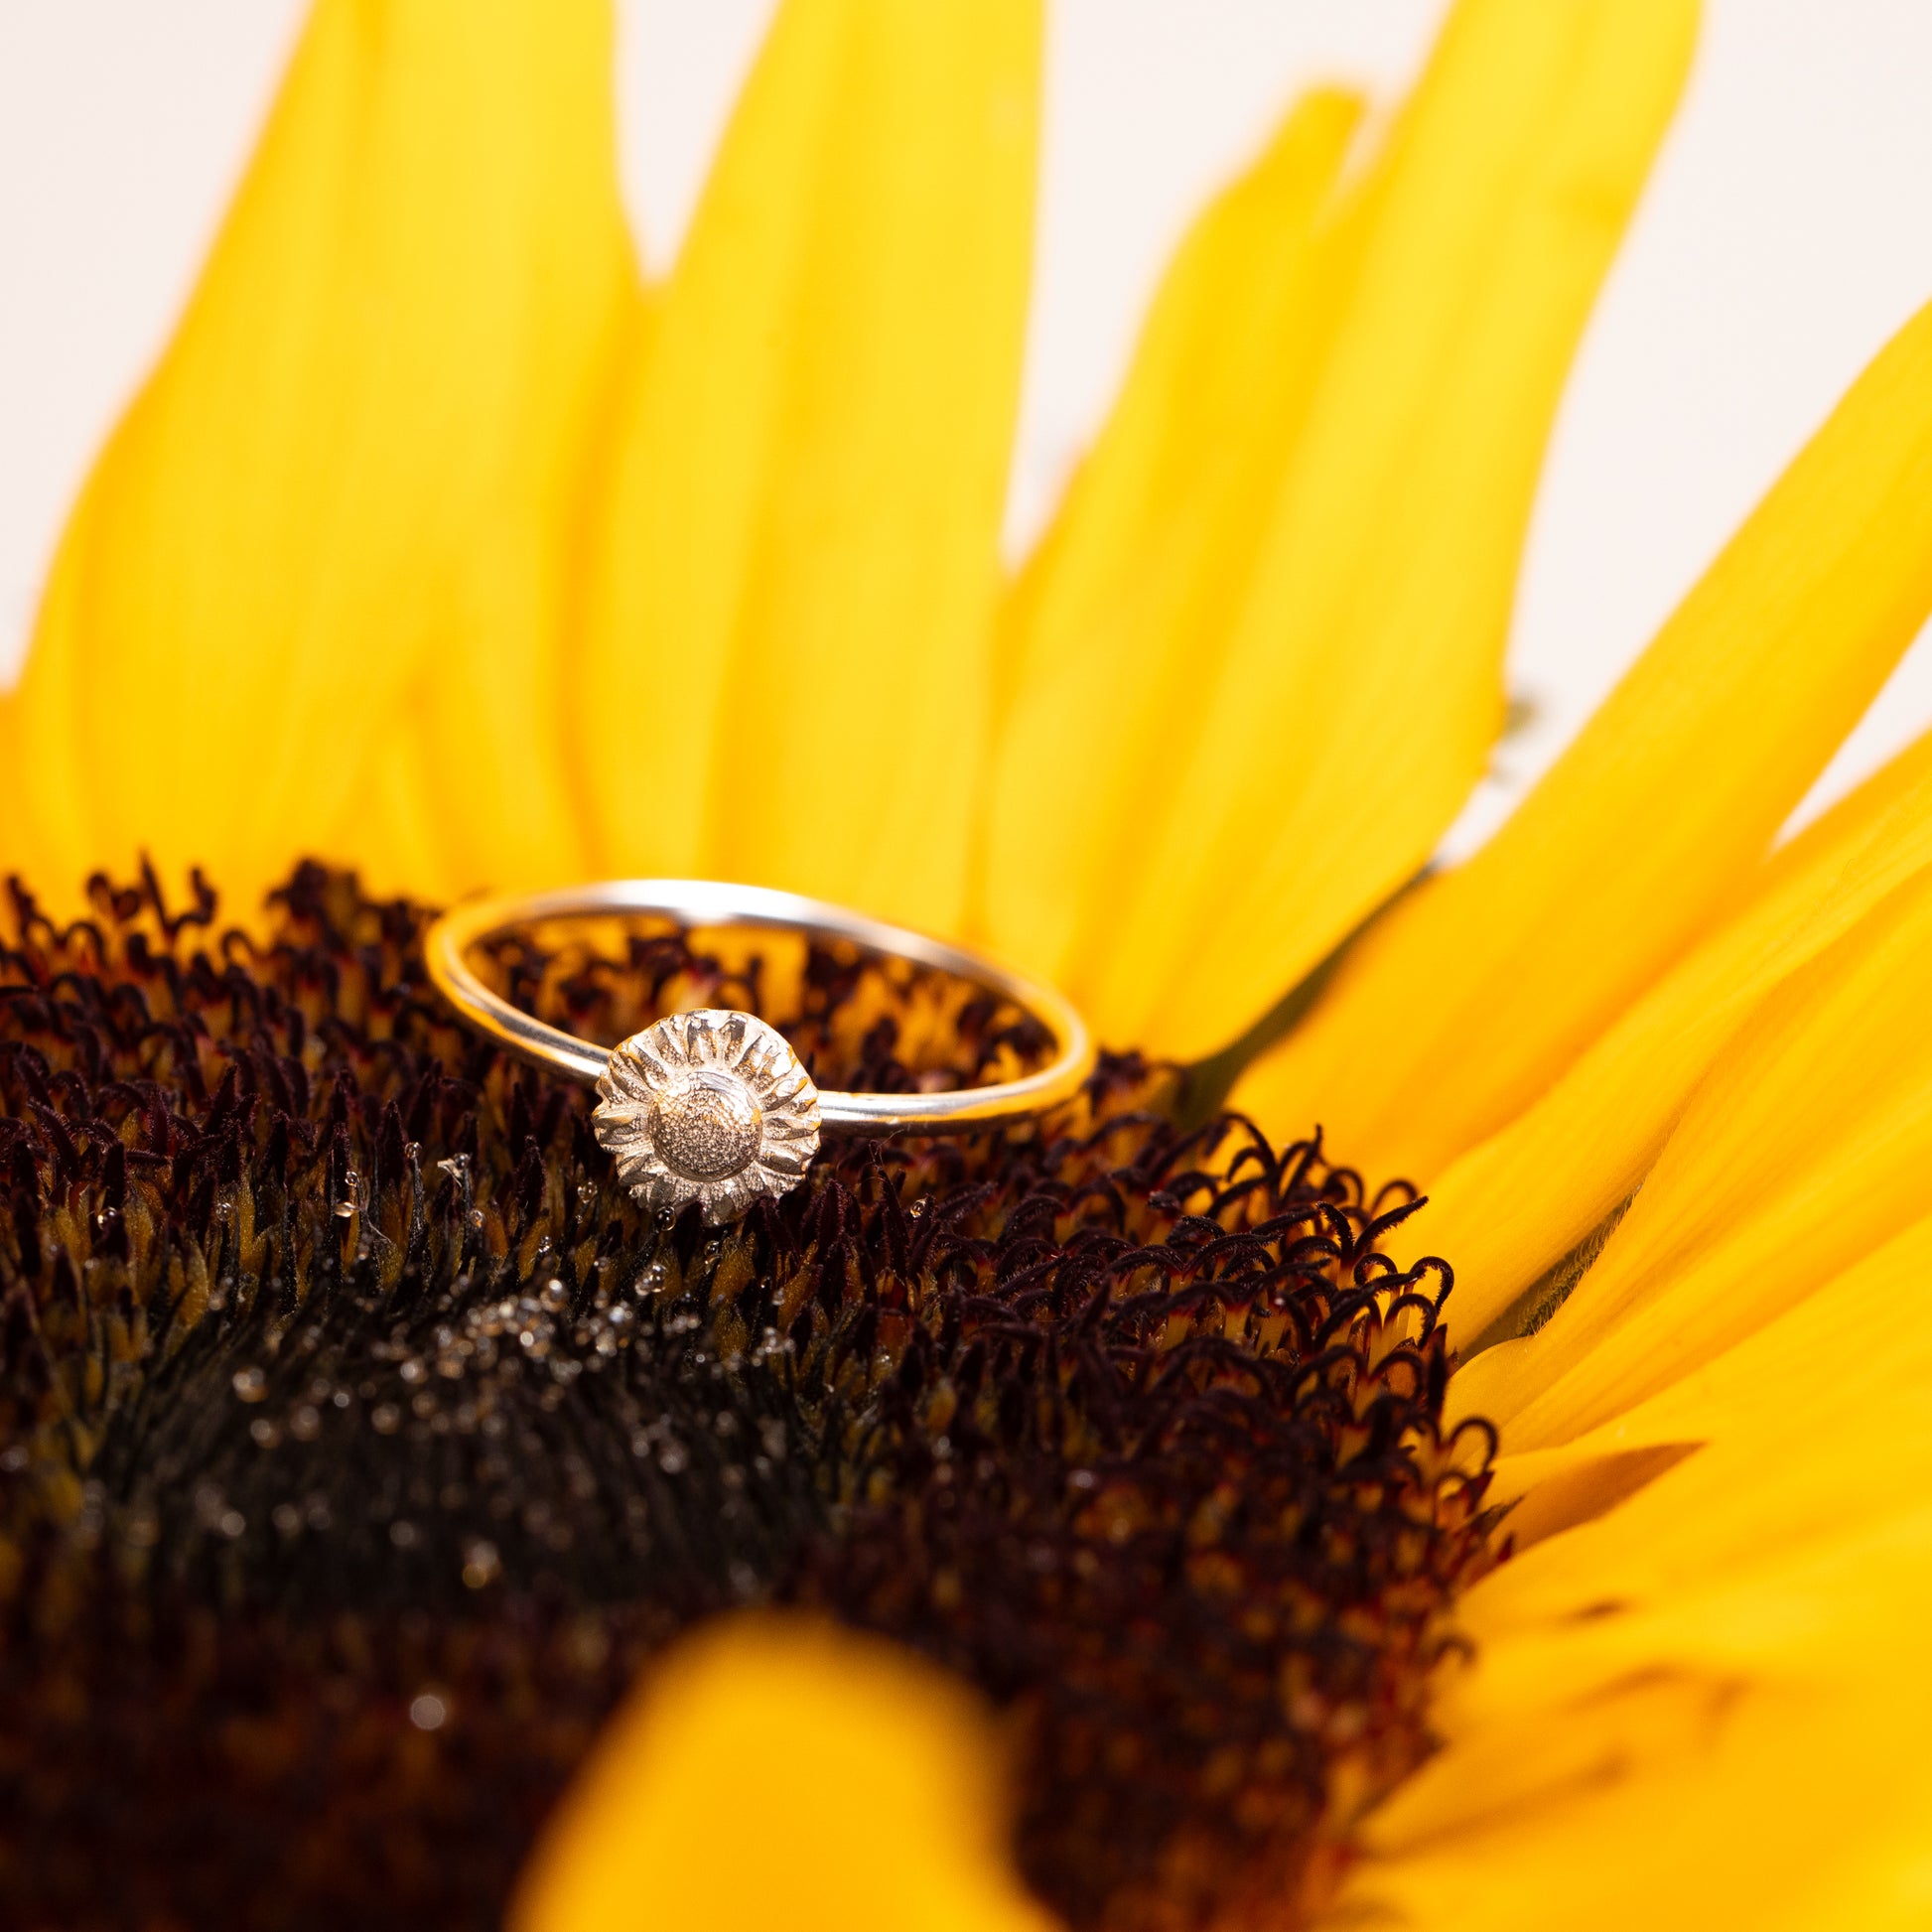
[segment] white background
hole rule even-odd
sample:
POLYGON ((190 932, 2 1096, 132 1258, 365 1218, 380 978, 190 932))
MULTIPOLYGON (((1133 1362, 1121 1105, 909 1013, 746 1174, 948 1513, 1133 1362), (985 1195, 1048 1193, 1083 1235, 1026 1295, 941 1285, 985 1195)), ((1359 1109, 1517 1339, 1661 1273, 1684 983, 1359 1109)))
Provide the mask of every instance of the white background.
MULTIPOLYGON (((1692 89, 1581 354, 1539 499, 1512 639, 1512 684, 1540 708, 1452 838, 1463 849, 1486 830, 1574 730, 1868 356, 1932 290, 1932 0, 1711 0, 1692 89)), ((62 516, 100 440, 167 336, 256 129, 301 15, 301 0, 0 0, 0 682, 16 666, 62 516)), ((1349 77, 1388 100, 1423 57, 1443 0, 1052 0, 1036 299, 1008 531, 1017 551, 1036 528, 1117 384, 1155 276, 1193 210, 1253 153, 1292 94, 1313 78, 1349 77)), ((772 0, 620 0, 624 183, 646 260, 656 270, 673 256, 723 120, 772 0)), ((1814 796, 1831 795, 1932 719, 1932 650, 1923 639, 1814 796)))

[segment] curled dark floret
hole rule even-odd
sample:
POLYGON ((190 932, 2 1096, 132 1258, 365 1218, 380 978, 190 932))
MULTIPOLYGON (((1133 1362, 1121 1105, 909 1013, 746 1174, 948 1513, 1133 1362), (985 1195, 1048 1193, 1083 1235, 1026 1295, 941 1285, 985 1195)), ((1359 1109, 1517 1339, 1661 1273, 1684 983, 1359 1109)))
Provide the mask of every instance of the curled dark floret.
MULTIPOLYGON (((421 975, 419 907, 366 900, 349 878, 305 866, 276 898, 265 937, 217 930, 211 894, 172 915, 155 887, 94 884, 90 919, 57 930, 17 887, 0 990, 0 1885, 26 1923, 271 1927, 491 1925, 540 1820, 634 1673, 691 1622, 737 1604, 806 1605, 904 1641, 962 1673, 1007 1714, 1017 1744, 1020 1858, 1033 1882, 1076 1926, 1190 1927, 1319 1896, 1360 1814, 1427 1751, 1426 1693, 1457 1589, 1492 1561, 1485 1433, 1443 1434, 1442 1263, 1398 1273, 1376 1244, 1413 1201, 1225 1116, 1187 1135, 1163 1118, 1161 1071, 1112 1057, 1065 1115, 1003 1135, 830 1146, 803 1187, 727 1231, 641 1214, 588 1132, 589 1093, 509 1062, 452 1024, 421 975)), ((1024 1018, 956 984, 825 950, 643 928, 597 952, 531 940, 499 952, 499 979, 545 1015, 608 1040, 681 1004, 744 1005, 780 1024, 823 1086, 905 1087, 999 1077, 1042 1049, 1024 1018)))

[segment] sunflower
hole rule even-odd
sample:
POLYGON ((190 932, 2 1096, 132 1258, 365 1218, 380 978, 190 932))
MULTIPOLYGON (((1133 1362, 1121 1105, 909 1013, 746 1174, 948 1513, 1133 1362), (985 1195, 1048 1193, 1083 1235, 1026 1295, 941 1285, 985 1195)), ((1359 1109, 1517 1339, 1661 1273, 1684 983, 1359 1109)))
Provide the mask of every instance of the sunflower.
MULTIPOLYGON (((1932 316, 1889 344, 1516 815, 1466 864, 1429 865, 1502 729, 1501 650, 1530 498, 1569 357, 1678 93, 1696 31, 1691 0, 1461 0, 1402 114, 1377 132, 1343 92, 1312 94, 1187 237, 1157 298, 1120 401, 1040 544, 1010 579, 997 549, 1027 301, 1040 18, 1031 0, 784 0, 672 274, 639 283, 615 188, 608 12, 594 0, 321 0, 182 328, 76 502, 0 735, 15 932, 4 961, 5 1693, 18 1829, 0 1854, 41 1914, 170 1921, 327 1922, 385 1896, 481 1923, 522 1860, 517 1925, 1026 1926, 1199 1923, 1908 1925, 1929 1910, 1927 1717, 1911 1650, 1932 1601, 1917 1284, 1932 1261, 1932 747, 1915 745, 1795 839, 1778 832, 1932 609, 1932 316), (468 1041, 425 993, 423 902, 612 873, 749 878, 973 938, 1065 987, 1120 1053, 1038 1134, 839 1153, 737 1230, 640 1222, 569 1095, 468 1041), (270 1821, 248 1841, 208 1839, 209 1791, 270 1821)), ((1015 1046, 956 995, 827 953, 777 963, 703 933, 650 930, 610 955, 502 949, 504 982, 590 1033, 707 1006, 760 1012, 825 1084, 966 1079, 1015 1046)))

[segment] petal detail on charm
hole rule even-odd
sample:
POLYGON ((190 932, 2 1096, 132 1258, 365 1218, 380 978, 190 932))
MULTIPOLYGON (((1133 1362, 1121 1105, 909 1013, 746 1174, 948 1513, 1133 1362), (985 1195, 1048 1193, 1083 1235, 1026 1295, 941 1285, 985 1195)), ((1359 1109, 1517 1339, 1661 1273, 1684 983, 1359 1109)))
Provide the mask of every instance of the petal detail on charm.
POLYGON ((760 1019, 736 1011, 703 1009, 663 1019, 618 1045, 597 1085, 601 1099, 593 1114, 594 1132, 637 1199, 651 1207, 675 1212, 694 1201, 713 1224, 738 1218, 759 1197, 780 1195, 798 1183, 818 1148, 820 1124, 818 1091, 782 1035, 760 1019))

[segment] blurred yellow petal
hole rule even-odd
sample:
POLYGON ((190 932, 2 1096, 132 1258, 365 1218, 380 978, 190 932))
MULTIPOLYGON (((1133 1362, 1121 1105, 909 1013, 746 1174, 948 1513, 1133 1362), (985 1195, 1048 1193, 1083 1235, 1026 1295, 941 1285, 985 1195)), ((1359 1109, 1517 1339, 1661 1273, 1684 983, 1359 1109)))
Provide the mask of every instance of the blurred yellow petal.
POLYGON ((968 833, 985 759, 990 622, 1031 265, 1039 24, 1035 0, 787 0, 739 108, 624 407, 590 606, 585 679, 577 701, 602 871, 702 872, 807 891, 935 927, 957 926, 964 907, 968 833))
MULTIPOLYGON (((1549 1482, 1597 1460, 1669 1444, 1721 1447, 1734 1500, 1723 1514, 1695 1528, 1695 1484, 1673 1486, 1659 1495, 1649 1527, 1621 1546, 1628 1557, 1658 1564, 1641 1587, 1648 1593, 1668 1585, 1667 1564, 1689 1558, 1714 1569, 1745 1565, 1865 1527, 1901 1506, 1892 1483, 1849 1480, 1845 1462, 1864 1452, 1855 1439, 1875 1432, 1890 1438, 1903 1456, 1932 1462, 1932 1406, 1921 1401, 1932 1345, 1918 1316, 1932 1298, 1932 1217, 1921 1217, 1850 1268, 1806 1281, 1793 1308, 1655 1394, 1561 1447, 1505 1453, 1496 1464, 1497 1496, 1534 1495, 1549 1482), (1807 1438, 1817 1439, 1813 1453, 1796 1457, 1792 1450, 1807 1438)), ((1516 1602, 1512 1615, 1526 1617, 1552 1606, 1537 1591, 1568 1588, 1564 1564, 1552 1557, 1483 1600, 1516 1602)))
MULTIPOLYGON (((1894 1523, 1803 1564, 1768 1565, 1721 1584, 1677 1583, 1671 1608, 1647 1619, 1623 1616, 1614 1596, 1573 1592, 1569 1630, 1513 1645, 1488 1633, 1476 1598, 1467 1615, 1478 1656, 1473 1684, 1447 1689, 1432 1714, 1448 1746, 1370 1827, 1335 1921, 1407 1927, 1422 1932, 1657 1928, 1919 1928, 1932 1898, 1923 1844, 1932 1780, 1922 1742, 1932 1710, 1923 1674, 1899 1663, 1915 1654, 1932 1604, 1932 1509, 1918 1503, 1894 1523), (1784 1654, 1776 1639, 1794 1627, 1803 1639, 1784 1654)), ((1722 1512, 1724 1493, 1702 1499, 1722 1512)))
POLYGON ((1855 928, 1771 995, 1714 1065, 1603 1252, 1548 1324, 1532 1336, 1485 1351, 1454 1378, 1451 1403, 1499 1421, 1512 1450, 1565 1442, 1671 1382, 1780 1314, 1817 1284, 1881 1245, 1923 1211, 1932 1164, 1932 1010, 1923 993, 1932 964, 1932 880, 1921 875, 1897 889, 1855 928))
POLYGON ((1447 1315, 1460 1338, 1474 1338, 1630 1196, 1658 1153, 1697 1080, 1770 991, 1843 935, 1886 895, 1932 862, 1932 740, 1924 740, 1773 858, 1750 903, 1672 970, 1581 1056, 1552 1089, 1498 1134, 1455 1161, 1430 1188, 1430 1209, 1405 1228, 1403 1253, 1439 1252, 1454 1257, 1456 1283, 1447 1315))
POLYGON ((55 893, 145 848, 170 872, 204 863, 242 910, 305 850, 362 864, 380 884, 431 894, 574 871, 583 857, 563 757, 559 651, 566 557, 600 397, 631 295, 628 243, 615 187, 608 11, 601 1, 322 0, 308 26, 260 146, 176 339, 94 469, 61 548, 19 691, 0 708, 0 759, 11 779, 0 856, 55 893))
POLYGON ((1932 1897, 1922 1836, 1932 1777, 1920 1740, 1932 1714, 1932 1689, 1908 1666, 1932 1606, 1932 1409, 1922 1394, 1932 1367, 1932 1324, 1923 1319, 1932 1272, 1932 1220, 1924 1220, 1711 1365, 1564 1450, 1506 1458, 1502 1466, 1569 1461, 1688 1439, 1705 1445, 1611 1514, 1547 1542, 1490 1577, 1463 1603, 1476 1661, 1436 1705, 1446 1749, 1372 1821, 1349 1905, 1415 1928, 1543 1926, 1558 1895, 1568 1924, 1918 1926, 1932 1897))
POLYGON ((1518 553, 1550 417, 1581 326, 1674 101, 1693 39, 1691 0, 1464 0, 1385 154, 1304 268, 1294 262, 1307 189, 1277 190, 1281 264, 1238 262, 1227 245, 1268 246, 1268 223, 1225 209, 1181 270, 1168 307, 1219 311, 1195 329, 1184 376, 1166 374, 1172 315, 1153 331, 1131 408, 1184 407, 1223 353, 1240 373, 1269 349, 1226 319, 1228 299, 1277 275, 1271 333, 1284 366, 1255 381, 1256 412, 1233 450, 1216 407, 1174 429, 1174 450, 1145 491, 1106 471, 1141 464, 1145 427, 1112 440, 1068 513, 1093 527, 1056 545, 1050 568, 1086 574, 1058 600, 1034 587, 1038 632, 1019 655, 1030 686, 1017 692, 988 872, 996 937, 1060 969, 1105 1035, 1187 1056, 1218 1046, 1269 1007, 1348 927, 1421 864, 1479 773, 1501 720, 1500 662, 1518 553), (1113 817, 1060 842, 1057 759, 1085 770, 1075 739, 1094 732, 1113 817), (1129 621, 1149 549, 1159 558, 1155 607, 1129 621), (1039 912, 1061 897, 1078 912, 1039 912))
POLYGON ((1168 756, 1173 733, 1217 665, 1268 528, 1273 501, 1344 292, 1339 236, 1316 234, 1361 109, 1341 93, 1317 93, 1297 107, 1257 166, 1213 205, 1184 243, 1156 301, 1122 395, 1045 538, 1009 592, 1000 618, 998 673, 1004 714, 987 810, 983 925, 1000 951, 1061 981, 1145 829, 1139 806, 1168 756))
POLYGON ((1873 362, 1584 732, 1497 836, 1466 865, 1415 893, 1366 938, 1305 1027, 1244 1081, 1235 1098, 1282 1134, 1321 1122, 1341 1157, 1378 1174, 1402 1173, 1426 1184, 1449 1160, 1517 1115, 1676 956, 1747 893, 1766 846, 1932 610, 1932 311, 1915 318, 1873 362))
POLYGON ((812 1624, 746 1617, 710 1627, 671 1654, 607 1729, 532 1860, 509 1919, 510 1932, 664 1932, 676 1927, 735 1932, 1049 1932, 1054 1921, 1022 1890, 1005 1848, 999 1757, 988 1717, 951 1679, 895 1646, 812 1624))

